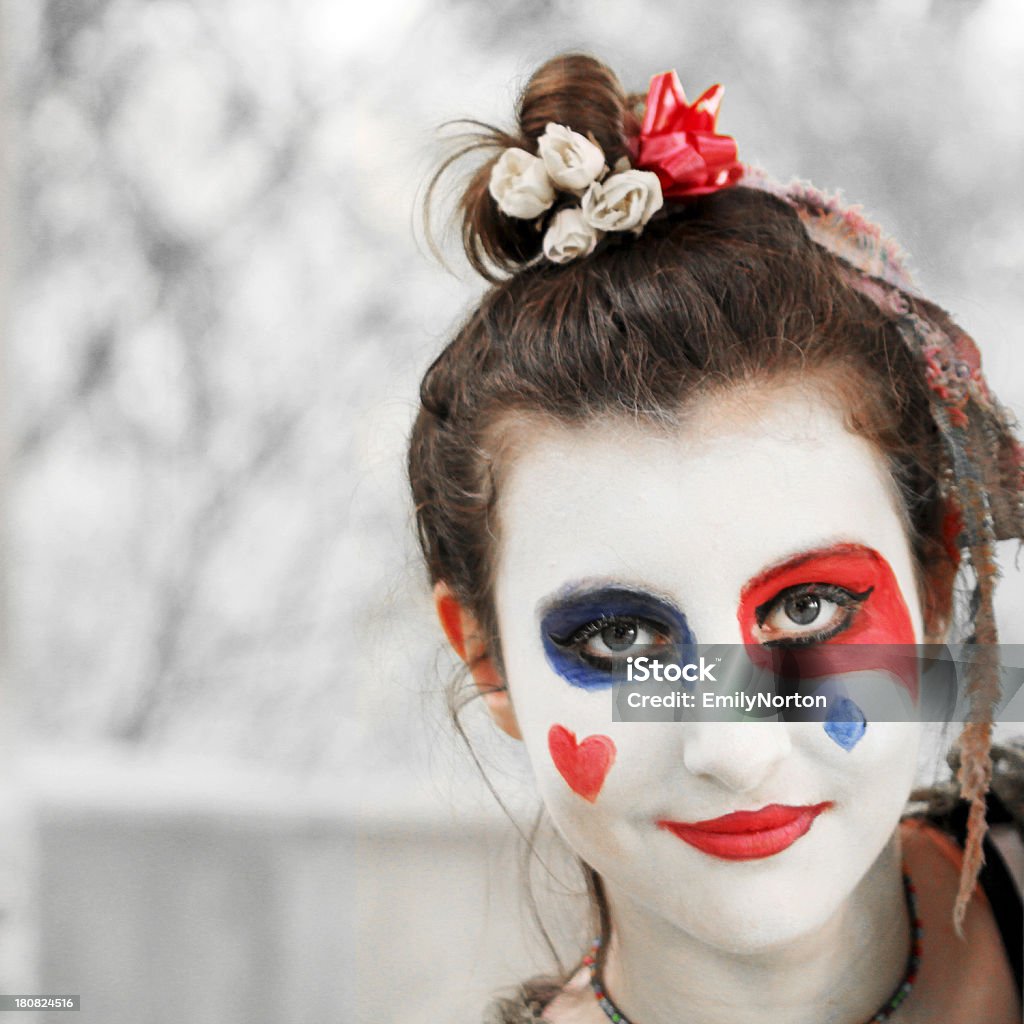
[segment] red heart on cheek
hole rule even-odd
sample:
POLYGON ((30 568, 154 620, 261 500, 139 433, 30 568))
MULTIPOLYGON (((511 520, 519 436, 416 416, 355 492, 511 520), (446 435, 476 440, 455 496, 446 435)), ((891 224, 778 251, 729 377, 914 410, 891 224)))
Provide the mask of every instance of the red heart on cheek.
POLYGON ((589 802, 595 802, 616 756, 616 748, 612 739, 604 735, 591 735, 578 743, 575 734, 558 723, 550 728, 548 736, 549 751, 557 769, 571 789, 589 802))

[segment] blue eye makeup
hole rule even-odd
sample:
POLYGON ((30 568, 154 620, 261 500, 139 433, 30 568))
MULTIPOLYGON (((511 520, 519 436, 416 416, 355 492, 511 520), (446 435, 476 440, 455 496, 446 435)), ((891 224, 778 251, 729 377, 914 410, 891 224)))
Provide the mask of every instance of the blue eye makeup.
POLYGON ((571 685, 589 689, 606 688, 627 678, 629 659, 647 657, 667 663, 683 663, 692 659, 693 637, 683 613, 667 600, 642 590, 616 586, 585 587, 571 586, 546 602, 541 615, 541 639, 548 662, 571 685))

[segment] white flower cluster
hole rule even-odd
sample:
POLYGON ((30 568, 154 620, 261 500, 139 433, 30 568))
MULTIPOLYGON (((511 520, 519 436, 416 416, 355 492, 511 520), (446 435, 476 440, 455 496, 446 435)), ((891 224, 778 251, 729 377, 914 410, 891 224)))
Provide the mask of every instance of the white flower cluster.
POLYGON ((604 233, 610 231, 631 231, 638 234, 664 202, 660 182, 653 172, 630 169, 626 157, 616 163, 613 173, 609 172, 602 149, 590 139, 562 125, 548 123, 538 143, 538 156, 518 148, 505 149, 491 171, 489 190, 501 211, 512 217, 531 220, 539 217, 555 203, 557 191, 580 197, 579 205, 561 208, 551 219, 543 238, 543 254, 554 263, 565 263, 591 253, 604 233))

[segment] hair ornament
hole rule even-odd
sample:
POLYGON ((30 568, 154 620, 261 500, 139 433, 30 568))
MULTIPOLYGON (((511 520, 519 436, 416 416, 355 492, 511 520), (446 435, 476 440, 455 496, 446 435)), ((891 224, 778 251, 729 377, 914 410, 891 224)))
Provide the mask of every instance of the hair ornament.
POLYGON ((549 122, 544 133, 538 141, 538 152, 550 179, 556 187, 566 192, 582 195, 591 184, 603 176, 607 171, 604 154, 600 147, 595 142, 564 126, 549 122))
POLYGON ((712 85, 690 106, 675 70, 655 75, 650 83, 642 126, 636 141, 635 165, 657 174, 665 199, 676 199, 707 194, 735 184, 743 174, 744 166, 738 161, 736 144, 732 137, 716 133, 716 121, 724 90, 720 84, 712 85))
POLYGON ((568 199, 548 218, 542 246, 545 258, 556 263, 565 263, 590 254, 606 232, 639 232, 664 203, 660 182, 655 173, 631 168, 627 157, 620 159, 610 173, 602 148, 595 141, 563 125, 549 122, 538 142, 537 156, 518 148, 506 148, 490 171, 489 191, 501 211, 510 217, 539 221, 554 206, 560 194, 568 199))
MULTIPOLYGON (((914 297, 921 297, 907 266, 907 256, 896 242, 884 234, 879 226, 867 218, 859 206, 847 204, 840 193, 822 191, 804 180, 795 179, 785 183, 775 180, 762 167, 746 164, 739 184, 775 195, 794 209, 811 239, 831 252, 859 272, 857 276, 878 280, 914 297)), ((896 306, 888 305, 887 290, 882 288, 870 297, 895 316, 904 312, 905 300, 899 300, 896 306)))
POLYGON ((546 231, 543 240, 543 253, 548 260, 557 263, 565 263, 590 254, 594 249, 602 233, 593 227, 587 220, 583 211, 579 206, 565 207, 556 213, 546 231))
POLYGON ((490 193, 503 213, 512 217, 531 220, 540 216, 554 204, 555 190, 541 159, 519 148, 512 147, 505 150, 492 169, 489 186, 490 193))
POLYGON ((623 157, 609 170, 604 153, 592 135, 584 135, 567 126, 549 122, 538 142, 536 155, 517 147, 506 148, 492 167, 488 190, 501 212, 512 218, 537 221, 544 230, 543 253, 550 262, 565 263, 590 254, 606 233, 630 232, 637 236, 667 200, 707 194, 735 184, 743 173, 733 138, 716 134, 715 123, 724 88, 715 84, 690 106, 674 70, 652 78, 641 134, 628 140, 632 159, 623 157))

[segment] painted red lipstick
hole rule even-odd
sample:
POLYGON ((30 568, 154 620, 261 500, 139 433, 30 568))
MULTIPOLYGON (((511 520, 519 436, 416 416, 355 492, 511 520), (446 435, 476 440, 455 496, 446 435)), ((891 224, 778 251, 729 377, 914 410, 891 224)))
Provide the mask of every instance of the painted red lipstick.
POLYGON ((831 806, 831 801, 807 806, 791 806, 772 804, 756 811, 738 811, 713 819, 691 823, 660 820, 656 824, 704 853, 728 860, 744 860, 765 858, 779 853, 790 846, 810 829, 816 817, 831 806))

